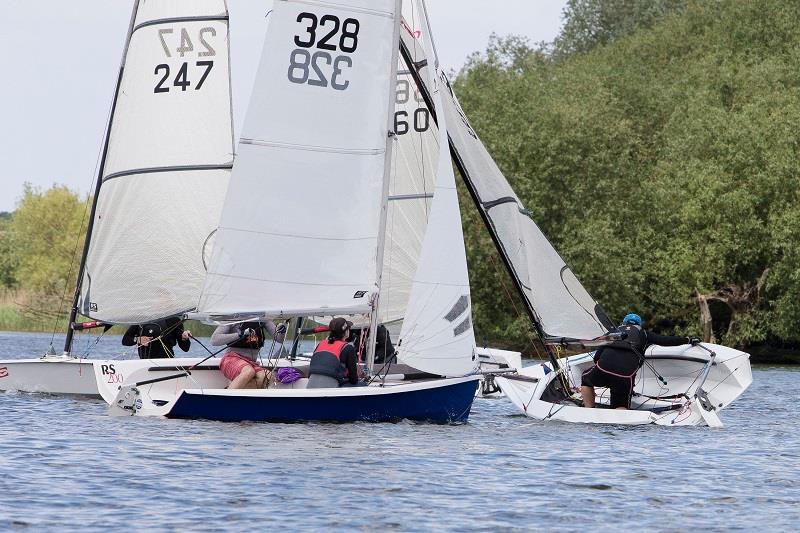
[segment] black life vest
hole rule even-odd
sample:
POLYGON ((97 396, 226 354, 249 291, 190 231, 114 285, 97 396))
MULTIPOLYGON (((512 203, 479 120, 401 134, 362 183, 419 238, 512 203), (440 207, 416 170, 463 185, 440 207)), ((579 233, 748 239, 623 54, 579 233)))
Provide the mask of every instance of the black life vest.
POLYGON ((638 356, 642 357, 647 346, 647 337, 642 327, 637 325, 623 325, 618 327, 618 331, 626 334, 625 338, 614 342, 607 346, 618 349, 629 350, 635 352, 638 356))
POLYGON ((235 343, 230 345, 230 347, 234 347, 252 349, 261 349, 264 345, 265 333, 265 329, 263 324, 259 322, 245 322, 240 325, 240 331, 250 328, 256 333, 247 337, 243 337, 235 343))
POLYGON ((647 346, 647 335, 640 326, 630 325, 619 326, 619 331, 625 333, 626 337, 601 348, 596 352, 595 363, 600 370, 609 374, 624 377, 632 377, 644 363, 644 352, 647 346))

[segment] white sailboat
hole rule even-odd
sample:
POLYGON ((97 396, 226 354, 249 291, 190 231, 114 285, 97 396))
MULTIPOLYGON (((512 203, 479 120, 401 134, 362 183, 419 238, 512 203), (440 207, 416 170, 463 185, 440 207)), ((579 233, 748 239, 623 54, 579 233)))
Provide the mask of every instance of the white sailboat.
MULTIPOLYGON (((92 395, 99 394, 92 361, 72 355, 73 332, 86 326, 75 323, 78 312, 95 320, 91 324, 139 324, 184 313, 195 308, 205 274, 203 251, 207 249, 219 217, 233 161, 228 18, 226 0, 150 0, 134 4, 107 131, 77 287, 63 354, 51 353, 40 358, 3 360, 0 390, 92 395)), ((108 373, 115 361, 100 361, 108 373)), ((107 373, 102 379, 119 379, 107 373)))
MULTIPOLYGON (((651 346, 646 353, 646 365, 640 372, 630 410, 588 409, 578 406, 575 389, 580 385, 581 374, 594 364, 590 353, 557 360, 553 347, 560 345, 602 345, 617 328, 578 280, 532 219, 532 215, 514 192, 470 125, 452 90, 445 90, 441 99, 448 126, 450 146, 455 162, 529 313, 531 319, 551 356, 550 362, 521 369, 515 374, 497 375, 494 380, 510 400, 527 416, 543 420, 591 423, 683 425, 722 425, 717 414, 745 391, 752 381, 748 354, 734 349, 709 344, 673 347, 651 346)), ((405 30, 402 34, 404 54, 410 55, 413 49, 417 65, 425 65, 425 52, 418 49, 415 32, 405 30)), ((597 403, 601 407, 609 404, 607 390, 599 389, 597 403)), ((424 91, 430 81, 420 72, 418 80, 424 91)), ((448 79, 440 73, 442 84, 449 87, 448 79)))
MULTIPOLYGON (((100 389, 114 410, 130 415, 229 420, 295 421, 299 420, 378 421, 404 418, 440 422, 460 422, 468 417, 478 380, 465 254, 453 173, 448 152, 436 155, 430 193, 389 193, 401 175, 413 182, 415 172, 397 172, 401 158, 392 155, 398 140, 397 79, 401 0, 318 2, 288 0, 276 3, 270 19, 259 69, 197 311, 188 316, 219 323, 268 318, 275 320, 344 315, 369 323, 373 339, 378 322, 403 317, 398 356, 425 376, 375 377, 367 388, 307 389, 305 377, 289 385, 276 384, 267 389, 242 391, 222 389, 219 372, 183 373, 154 379, 149 368, 127 373, 123 386, 100 389), (408 233, 387 233, 387 220, 393 202, 413 202, 430 212, 418 230, 421 240, 418 249, 403 249, 415 272, 409 280, 391 279, 393 265, 386 259, 387 241, 408 238, 408 233), (394 305, 381 312, 384 297, 394 305)), ((416 126, 420 142, 431 144, 433 131, 425 121, 416 126)), ((439 146, 448 142, 446 123, 440 119, 436 133, 439 146)), ((400 226, 413 227, 408 219, 400 226)))

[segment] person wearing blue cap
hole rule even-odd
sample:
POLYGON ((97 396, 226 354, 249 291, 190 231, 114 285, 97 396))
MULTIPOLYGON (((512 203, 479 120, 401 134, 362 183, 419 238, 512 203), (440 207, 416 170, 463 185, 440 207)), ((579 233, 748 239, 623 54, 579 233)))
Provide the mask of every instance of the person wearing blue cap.
POLYGON ((650 345, 677 346, 684 344, 697 345, 701 340, 697 338, 689 337, 659 335, 645 330, 640 315, 630 312, 623 318, 622 325, 618 328, 623 338, 600 348, 595 353, 593 367, 582 374, 581 391, 584 407, 591 408, 595 406, 595 387, 606 387, 610 389, 610 407, 618 409, 629 409, 636 374, 645 361, 645 351, 650 345))

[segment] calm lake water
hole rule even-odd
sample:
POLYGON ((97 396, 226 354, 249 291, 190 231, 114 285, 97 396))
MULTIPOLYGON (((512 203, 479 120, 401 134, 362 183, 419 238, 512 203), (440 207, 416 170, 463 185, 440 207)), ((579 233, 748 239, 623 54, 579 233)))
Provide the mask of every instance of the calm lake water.
MULTIPOLYGON (((723 429, 646 427, 631 428, 543 423, 522 417, 506 399, 476 399, 468 425, 440 426, 403 422, 395 424, 263 424, 110 417, 103 401, 18 393, 0 394, 0 530, 59 531, 152 530, 156 531, 328 530, 607 530, 684 531, 693 530, 796 530, 800 525, 800 419, 797 402, 800 371, 791 367, 756 367, 753 386, 722 415, 723 429)), ((51 335, 0 333, 0 358, 32 357, 45 351, 51 335)), ((119 336, 103 338, 91 355, 106 358, 123 354, 119 336)), ((94 338, 82 337, 77 346, 83 349, 94 338)), ((202 347, 191 352, 203 356, 202 347)))

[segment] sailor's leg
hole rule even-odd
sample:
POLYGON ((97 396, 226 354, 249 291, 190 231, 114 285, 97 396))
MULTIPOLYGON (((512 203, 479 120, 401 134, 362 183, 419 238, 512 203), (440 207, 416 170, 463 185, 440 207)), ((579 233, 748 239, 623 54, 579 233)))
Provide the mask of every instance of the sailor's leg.
POLYGON ((581 394, 583 402, 584 407, 589 408, 593 408, 595 405, 595 391, 593 387, 582 385, 581 388, 581 394))
POLYGON ((616 409, 629 409, 632 395, 634 379, 635 375, 628 378, 620 377, 614 379, 614 384, 610 387, 611 391, 611 406, 616 409))
POLYGON ((256 375, 255 369, 248 365, 243 367, 239 374, 233 379, 228 387, 230 389, 238 389, 247 388, 251 381, 253 381, 256 375))
POLYGON ((591 408, 595 407, 595 392, 594 385, 596 384, 591 381, 597 367, 593 366, 590 369, 584 372, 581 377, 581 385, 580 390, 583 402, 583 406, 587 408, 591 408))
POLYGON ((264 388, 264 385, 267 379, 267 372, 264 368, 255 373, 254 384, 255 388, 259 389, 264 388))

